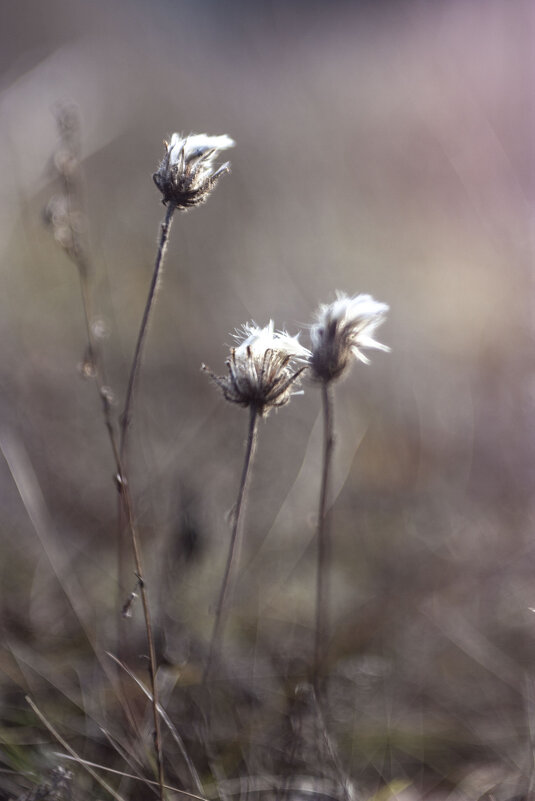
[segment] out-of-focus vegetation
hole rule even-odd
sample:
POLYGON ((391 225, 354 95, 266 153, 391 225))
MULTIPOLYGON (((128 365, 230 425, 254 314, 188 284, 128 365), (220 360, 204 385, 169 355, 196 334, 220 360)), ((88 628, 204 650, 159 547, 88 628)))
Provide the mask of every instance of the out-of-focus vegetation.
MULTIPOLYGON (((296 783, 336 795, 341 771, 351 777, 358 799, 529 799, 533 777, 535 551, 532 512, 534 469, 532 210, 534 187, 531 101, 533 10, 530 0, 407 2, 102 2, 21 0, 0 10, 0 254, 1 506, 0 791, 3 798, 37 798, 36 784, 57 785, 46 797, 68 797, 58 766, 74 771, 72 798, 102 797, 82 769, 56 756, 61 749, 23 699, 28 693, 81 758, 151 777, 150 711, 135 684, 123 674, 121 690, 136 726, 130 726, 117 693, 117 672, 104 651, 122 652, 138 677, 148 683, 141 609, 125 620, 119 610, 136 582, 128 564, 119 577, 113 464, 96 392, 79 370, 86 344, 77 273, 42 223, 42 209, 58 188, 51 160, 57 144, 54 104, 74 100, 81 116, 94 297, 110 386, 120 409, 151 272, 162 206, 151 176, 163 152, 162 139, 173 132, 229 133, 236 141, 231 171, 205 206, 177 216, 139 385, 131 443, 131 478, 156 623, 162 699, 209 793, 257 795, 289 776, 287 797, 296 783), (212 726, 206 731, 200 682, 224 562, 247 425, 247 414, 224 402, 199 368, 203 362, 222 372, 234 328, 249 319, 297 331, 336 290, 370 293, 392 307, 380 339, 393 347, 390 355, 374 354, 371 367, 359 365, 337 389, 336 499, 333 516, 334 562, 328 729, 335 751, 327 746, 305 686, 312 655, 315 517, 320 476, 319 395, 314 385, 262 425, 247 517, 240 573, 224 647, 226 679, 211 686, 212 726)), ((165 737, 166 770, 170 784, 191 789, 189 773, 171 737, 165 737)), ((151 791, 136 782, 106 777, 127 799, 145 798, 151 791)))

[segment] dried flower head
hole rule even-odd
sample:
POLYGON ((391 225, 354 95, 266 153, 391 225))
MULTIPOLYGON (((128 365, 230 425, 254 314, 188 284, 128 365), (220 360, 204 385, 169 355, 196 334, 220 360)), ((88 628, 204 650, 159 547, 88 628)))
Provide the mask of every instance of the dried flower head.
POLYGON ((358 295, 351 298, 342 292, 337 292, 336 300, 330 304, 321 304, 316 316, 317 321, 312 327, 310 333, 312 348, 311 366, 315 377, 327 382, 340 377, 354 358, 369 364, 369 360, 362 351, 363 348, 372 348, 389 351, 389 347, 382 344, 373 339, 376 328, 382 323, 389 308, 387 304, 377 302, 369 295, 358 295))
POLYGON ((233 147, 235 143, 228 135, 212 136, 204 134, 194 134, 184 137, 177 133, 173 133, 170 142, 166 142, 166 153, 157 171, 153 176, 155 184, 162 193, 164 202, 173 202, 178 209, 185 210, 204 202, 209 195, 222 174, 229 171, 230 163, 227 162, 217 168, 214 163, 220 151, 233 147))
POLYGON ((288 403, 301 374, 310 360, 312 353, 298 342, 298 336, 291 336, 285 332, 274 332, 274 324, 272 320, 262 329, 253 323, 245 324, 235 335, 239 343, 237 347, 231 349, 230 358, 226 361, 228 376, 219 377, 208 371, 213 380, 220 386, 227 400, 247 407, 254 406, 260 415, 267 414, 271 408, 283 406, 288 403))

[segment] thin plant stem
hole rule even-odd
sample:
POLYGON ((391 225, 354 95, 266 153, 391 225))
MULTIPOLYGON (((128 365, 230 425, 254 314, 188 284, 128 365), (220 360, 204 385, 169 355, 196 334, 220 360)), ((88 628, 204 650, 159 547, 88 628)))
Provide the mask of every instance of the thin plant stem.
POLYGON ((158 249, 151 282, 140 328, 130 372, 125 402, 121 418, 120 456, 122 462, 126 449, 127 434, 130 424, 137 377, 140 369, 143 354, 143 350, 160 279, 161 271, 169 237, 172 220, 176 207, 173 202, 168 202, 165 218, 161 225, 158 249))
POLYGON ((119 488, 124 501, 124 507, 127 517, 128 528, 130 532, 136 572, 143 610, 149 656, 149 669, 152 698, 152 704, 154 731, 154 742, 157 760, 160 791, 160 800, 164 801, 164 781, 162 743, 160 720, 158 712, 159 704, 159 695, 156 678, 157 667, 153 633, 148 595, 144 580, 140 544, 134 518, 132 502, 128 485, 123 473, 119 488))
MULTIPOLYGON (((204 790, 197 772, 193 764, 186 751, 182 738, 163 707, 159 704, 158 711, 163 721, 166 725, 179 749, 182 756, 190 772, 191 777, 198 793, 203 794, 204 790)), ((109 657, 131 678, 148 698, 152 701, 152 695, 142 682, 130 671, 128 667, 110 652, 106 652, 109 657)))
MULTIPOLYGON (((148 595, 145 583, 139 539, 134 517, 132 500, 125 465, 125 458, 128 428, 130 424, 137 376, 141 365, 143 351, 169 236, 172 219, 176 206, 169 201, 161 229, 154 269, 131 368, 125 402, 120 423, 120 432, 118 437, 112 416, 109 390, 106 384, 104 367, 92 328, 92 313, 88 279, 90 266, 86 248, 75 228, 71 228, 71 241, 68 253, 78 269, 87 337, 87 360, 101 399, 104 419, 116 467, 116 479, 131 541, 138 584, 141 596, 148 647, 154 729, 154 742, 157 761, 160 796, 161 801, 165 799, 162 746, 158 696, 156 677, 157 668, 148 595)), ((60 131, 64 142, 73 158, 70 168, 59 169, 70 216, 76 209, 76 200, 79 193, 78 146, 74 129, 68 125, 69 119, 60 120, 60 131)))
MULTIPOLYGON (((156 682, 156 660, 148 595, 146 591, 139 540, 133 512, 133 505, 128 482, 115 435, 115 430, 112 423, 109 405, 109 401, 105 388, 99 392, 103 402, 105 422, 108 430, 117 470, 117 484, 126 518, 131 540, 135 563, 136 575, 142 602, 149 655, 149 668, 151 684, 153 713, 155 736, 155 747, 157 759, 160 794, 161 801, 164 799, 164 782, 160 719, 158 713, 158 690, 156 682)), ((96 351, 92 344, 90 325, 88 325, 88 336, 90 359, 95 360, 96 351)), ((83 289, 85 319, 90 319, 87 313, 85 283, 84 276, 80 272, 80 277, 83 289)), ((94 362, 95 376, 100 387, 101 378, 100 363, 94 362)))
MULTIPOLYGON (((83 373, 94 380, 100 401, 104 421, 115 465, 116 475, 122 474, 120 462, 118 433, 112 411, 112 397, 108 385, 104 361, 93 327, 93 308, 90 287, 90 277, 94 274, 85 227, 69 223, 69 241, 65 249, 68 256, 77 269, 80 288, 83 314, 86 332, 87 347, 82 366, 83 373)), ((66 108, 58 112, 57 120, 63 151, 68 157, 58 158, 56 166, 62 185, 68 220, 72 221, 77 214, 81 220, 86 220, 80 162, 79 121, 75 110, 66 108)), ((133 713, 124 693, 121 701, 124 712, 131 727, 135 730, 136 726, 133 713)), ((122 563, 121 554, 119 550, 119 571, 122 563)))
MULTIPOLYGON (((78 271, 87 341, 87 362, 89 369, 89 373, 94 379, 102 405, 104 419, 116 465, 119 467, 119 454, 117 437, 112 417, 110 397, 103 360, 93 330, 92 322, 93 316, 91 297, 89 289, 89 279, 92 269, 87 242, 80 231, 71 225, 70 230, 70 244, 67 250, 68 254, 78 271)), ((72 219, 77 212, 84 218, 81 174, 80 176, 79 132, 78 119, 72 115, 72 110, 58 114, 58 123, 62 143, 71 157, 63 163, 59 160, 57 167, 61 180, 67 206, 68 218, 72 219)))
MULTIPOLYGON (((67 760, 71 760, 83 766, 89 766, 124 778, 131 779, 142 782, 147 786, 151 788, 155 786, 157 787, 157 783, 140 776, 121 771, 86 760, 57 752, 52 755, 67 760)), ((194 799, 197 801, 209 801, 202 796, 196 795, 170 785, 165 785, 165 789, 171 790, 172 792, 180 794, 188 798, 194 799)))
POLYGON ((142 603, 149 655, 149 667, 154 729, 154 741, 157 760, 160 795, 160 800, 164 801, 164 778, 161 727, 159 713, 159 693, 156 680, 157 666, 148 593, 146 587, 140 542, 134 517, 132 500, 126 472, 125 459, 127 440, 137 379, 142 361, 143 349, 156 296, 173 216, 176 206, 170 202, 167 207, 165 218, 161 225, 159 243, 154 268, 131 367, 125 402, 121 418, 121 426, 119 450, 119 469, 117 478, 119 491, 123 500, 134 558, 136 575, 142 603))
POLYGON ((117 470, 117 484, 125 514, 134 557, 136 575, 142 603, 149 656, 149 669, 151 686, 155 749, 158 768, 158 778, 161 801, 165 798, 161 729, 159 713, 158 689, 156 679, 157 667, 149 601, 145 582, 141 550, 133 510, 133 505, 124 461, 125 457, 126 435, 130 417, 135 385, 141 362, 143 347, 147 332, 167 243, 174 206, 170 203, 161 227, 161 235, 148 297, 142 321, 132 365, 125 404, 122 418, 120 440, 118 444, 112 421, 109 400, 103 380, 101 360, 97 358, 97 352, 92 333, 86 269, 79 268, 82 295, 88 338, 88 350, 103 405, 103 411, 117 470))
POLYGON ((321 738, 323 739, 326 751, 337 775, 343 792, 344 801, 350 801, 351 797, 349 779, 343 767, 335 745, 331 736, 328 731, 323 706, 320 700, 314 691, 312 698, 315 709, 317 724, 321 738))
POLYGON ((87 272, 79 266, 79 276, 83 309, 87 335, 89 364, 92 369, 97 389, 102 405, 103 416, 111 447, 115 464, 118 472, 121 471, 118 440, 112 416, 111 397, 106 378, 105 367, 97 344, 94 337, 91 323, 92 317, 91 301, 89 292, 87 272))
POLYGON ((250 411, 248 435, 242 473, 233 518, 233 523, 230 543, 224 575, 215 615, 215 620, 210 645, 209 653, 203 676, 203 685, 207 681, 215 658, 219 650, 222 638, 225 619, 224 612, 230 584, 230 578, 233 565, 238 559, 242 542, 241 523, 245 506, 246 492, 249 482, 252 462, 256 448, 258 428, 259 410, 255 405, 250 405, 250 411))
POLYGON ((332 457, 334 446, 334 396, 331 381, 322 381, 323 437, 323 451, 321 484, 318 516, 317 549, 316 603, 314 656, 313 673, 313 684, 317 699, 321 696, 320 688, 324 667, 328 640, 329 618, 329 603, 330 589, 329 585, 331 561, 331 538, 330 533, 331 517, 328 502, 330 492, 332 465, 332 457))
POLYGON ((25 699, 33 711, 43 724, 53 736, 68 753, 74 759, 88 772, 97 783, 117 801, 124 801, 123 797, 118 793, 93 770, 91 766, 84 762, 62 737, 33 702, 29 696, 26 696, 25 699))

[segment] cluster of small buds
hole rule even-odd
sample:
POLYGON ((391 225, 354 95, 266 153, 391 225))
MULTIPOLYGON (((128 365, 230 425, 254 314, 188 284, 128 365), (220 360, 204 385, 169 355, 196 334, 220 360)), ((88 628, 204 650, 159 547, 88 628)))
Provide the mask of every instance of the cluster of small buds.
POLYGON ((306 368, 312 353, 298 342, 298 336, 291 336, 284 331, 278 332, 274 330, 274 324, 272 320, 263 329, 252 323, 244 325, 237 333, 238 346, 231 349, 230 358, 226 361, 228 376, 216 376, 203 365, 203 367, 222 390, 225 398, 229 401, 247 407, 254 407, 261 416, 266 416, 272 408, 283 406, 289 402, 300 376, 306 368))
POLYGON ((88 247, 87 242, 87 219, 83 210, 82 191, 80 176, 80 162, 79 121, 76 107, 67 105, 57 107, 57 124, 61 140, 52 160, 55 171, 61 182, 62 191, 50 198, 43 212, 44 222, 52 229, 55 239, 81 271, 87 268, 88 247))
POLYGON ((389 347, 377 342, 373 337, 376 329, 381 325, 389 308, 387 304, 375 301, 370 295, 359 295, 352 297, 338 291, 336 299, 332 304, 322 304, 317 312, 315 324, 311 327, 310 334, 312 345, 312 355, 310 364, 314 377, 327 383, 341 377, 354 359, 369 363, 367 356, 362 352, 364 348, 369 348, 390 351, 389 347))
POLYGON ((231 163, 227 162, 216 168, 214 163, 220 151, 233 147, 235 143, 228 135, 211 136, 204 134, 194 134, 184 137, 174 132, 170 141, 165 143, 166 149, 163 160, 153 177, 155 183, 162 194, 164 203, 173 203, 178 210, 186 210, 205 202, 221 175, 229 170, 231 163))
POLYGON ((52 197, 48 202, 43 213, 44 222, 51 227, 56 241, 65 251, 70 258, 75 259, 82 248, 81 239, 86 234, 86 222, 84 216, 80 211, 70 208, 69 200, 65 194, 59 194, 52 197))

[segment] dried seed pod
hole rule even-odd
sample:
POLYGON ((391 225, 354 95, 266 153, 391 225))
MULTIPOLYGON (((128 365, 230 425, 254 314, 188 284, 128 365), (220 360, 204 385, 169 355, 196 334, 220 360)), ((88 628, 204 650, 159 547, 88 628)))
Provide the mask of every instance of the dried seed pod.
POLYGON ((222 174, 229 171, 231 163, 227 162, 218 167, 214 163, 220 151, 225 150, 235 145, 234 141, 226 135, 214 136, 203 134, 191 134, 185 138, 175 132, 166 146, 164 157, 157 171, 153 176, 155 184, 162 193, 164 203, 172 202, 179 210, 185 210, 205 202, 222 174))
POLYGON ((212 378, 222 390, 225 398, 229 401, 246 407, 254 406, 260 415, 267 415, 270 409, 282 406, 289 402, 299 378, 306 367, 311 357, 310 351, 299 343, 298 336, 291 336, 285 332, 274 332, 274 324, 272 320, 266 327, 261 328, 252 323, 244 325, 236 335, 239 341, 238 346, 231 349, 230 357, 227 361, 228 376, 216 376, 203 365, 203 369, 207 370, 212 378))

